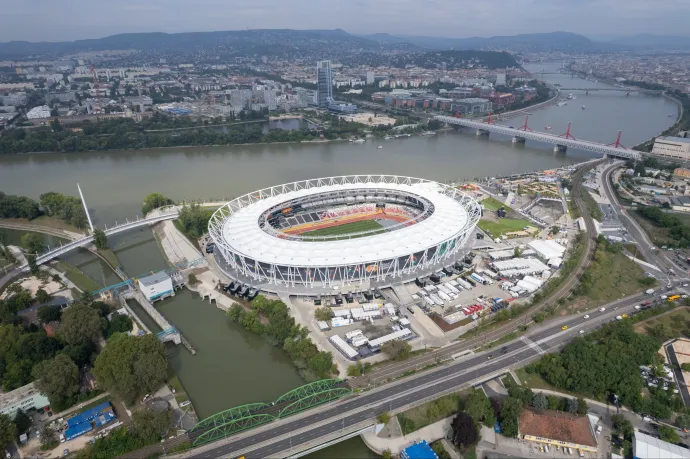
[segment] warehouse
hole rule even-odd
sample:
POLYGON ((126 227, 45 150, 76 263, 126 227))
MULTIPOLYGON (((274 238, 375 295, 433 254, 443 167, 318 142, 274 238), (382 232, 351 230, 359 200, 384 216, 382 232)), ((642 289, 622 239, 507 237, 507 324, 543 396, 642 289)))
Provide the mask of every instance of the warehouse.
POLYGON ((531 249, 535 251, 536 255, 543 260, 549 260, 555 258, 563 258, 565 251, 566 251, 565 247, 558 243, 553 240, 534 240, 527 244, 531 249))
POLYGON ((160 272, 146 277, 140 278, 138 282, 139 288, 149 301, 153 302, 159 300, 161 300, 170 296, 174 296, 174 292, 172 280, 168 274, 164 272, 160 272))
POLYGON ((500 261, 492 263, 493 268, 499 272, 502 277, 514 277, 539 273, 541 273, 550 268, 540 260, 536 258, 516 258, 510 260, 500 261))

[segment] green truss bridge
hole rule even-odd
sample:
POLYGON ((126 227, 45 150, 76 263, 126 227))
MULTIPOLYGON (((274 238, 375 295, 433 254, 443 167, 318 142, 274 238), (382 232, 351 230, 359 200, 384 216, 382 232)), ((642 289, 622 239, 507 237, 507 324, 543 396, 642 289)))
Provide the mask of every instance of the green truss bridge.
POLYGON ((309 383, 287 392, 270 404, 262 402, 252 403, 231 408, 220 412, 198 422, 189 432, 189 437, 195 447, 227 437, 240 432, 245 431, 264 424, 293 415, 331 401, 350 395, 353 391, 345 381, 338 379, 324 379, 309 383))

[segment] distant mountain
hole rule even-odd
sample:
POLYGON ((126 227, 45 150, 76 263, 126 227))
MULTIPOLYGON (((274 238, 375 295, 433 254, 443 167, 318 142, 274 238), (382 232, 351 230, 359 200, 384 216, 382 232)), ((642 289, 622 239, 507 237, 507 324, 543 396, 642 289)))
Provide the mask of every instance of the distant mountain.
POLYGON ((633 36, 619 37, 611 40, 607 40, 607 42, 622 46, 637 48, 662 49, 673 50, 685 50, 690 49, 690 36, 669 36, 646 34, 638 34, 633 36))
POLYGON ((509 49, 513 51, 528 51, 585 50, 592 47, 593 42, 582 35, 566 32, 524 34, 509 36, 458 38, 394 35, 381 33, 363 36, 367 38, 382 43, 392 44, 399 43, 409 43, 423 48, 443 50, 454 49, 468 49, 497 50, 509 49))
MULTIPOLYGON (((165 51, 173 50, 182 52, 209 51, 223 54, 248 55, 252 54, 279 55, 318 51, 319 48, 329 52, 343 52, 351 50, 359 50, 374 51, 391 46, 363 37, 352 35, 341 29, 327 30, 256 29, 252 30, 181 33, 132 33, 115 35, 97 39, 80 40, 68 42, 38 42, 14 41, 0 44, 0 58, 18 58, 30 55, 57 55, 90 51, 118 50, 165 51)), ((391 47, 416 48, 405 44, 397 45, 391 47)))

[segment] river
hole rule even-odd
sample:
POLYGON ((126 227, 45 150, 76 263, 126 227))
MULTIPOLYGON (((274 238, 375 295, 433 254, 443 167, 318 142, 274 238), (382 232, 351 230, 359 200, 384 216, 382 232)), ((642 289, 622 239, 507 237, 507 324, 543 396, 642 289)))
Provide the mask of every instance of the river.
MULTIPOLYGON (((341 142, 181 148, 61 154, 53 153, 0 157, 0 192, 35 197, 50 190, 77 196, 76 183, 81 185, 95 224, 110 225, 140 213, 143 197, 150 192, 160 192, 176 200, 228 199, 264 187, 308 178, 352 174, 393 174, 417 176, 445 182, 466 178, 517 173, 574 163, 593 157, 589 152, 570 150, 565 154, 552 152, 552 146, 528 141, 527 145, 512 144, 509 137, 478 138, 470 131, 445 131, 437 135, 393 140, 370 140, 363 144, 341 142)), ((295 370, 282 352, 229 322, 221 311, 184 291, 159 305, 161 311, 192 343, 199 352, 194 357, 182 349, 169 350, 170 362, 188 392, 199 415, 203 417, 236 405, 258 401, 269 401, 302 383, 295 370)), ((672 124, 678 113, 676 105, 660 97, 612 92, 585 92, 567 91, 577 96, 565 106, 535 110, 528 123, 535 132, 551 125, 554 133, 564 132, 568 121, 572 122, 571 132, 575 137, 607 143, 614 142, 619 129, 623 131, 622 141, 627 147, 647 140, 672 124)), ((112 237, 110 242, 126 272, 132 276, 168 267, 150 230, 141 230, 112 237)), ((103 286, 119 281, 101 262, 85 251, 70 255, 69 260, 103 286)), ((359 439, 353 439, 308 457, 374 458, 359 439)), ((545 75, 546 80, 566 87, 605 87, 604 85, 565 75, 545 75)), ((529 65, 528 70, 555 72, 561 65, 557 63, 529 65)), ((524 117, 501 122, 517 127, 523 124, 524 117)))

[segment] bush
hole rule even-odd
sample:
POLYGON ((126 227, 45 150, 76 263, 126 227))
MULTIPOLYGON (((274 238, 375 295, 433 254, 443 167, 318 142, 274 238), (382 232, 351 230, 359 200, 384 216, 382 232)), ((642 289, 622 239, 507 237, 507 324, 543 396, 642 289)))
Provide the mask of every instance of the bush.
POLYGON ((408 342, 395 339, 386 343, 381 347, 381 351, 387 355, 391 359, 398 361, 406 360, 410 356, 411 348, 410 344, 408 342))

